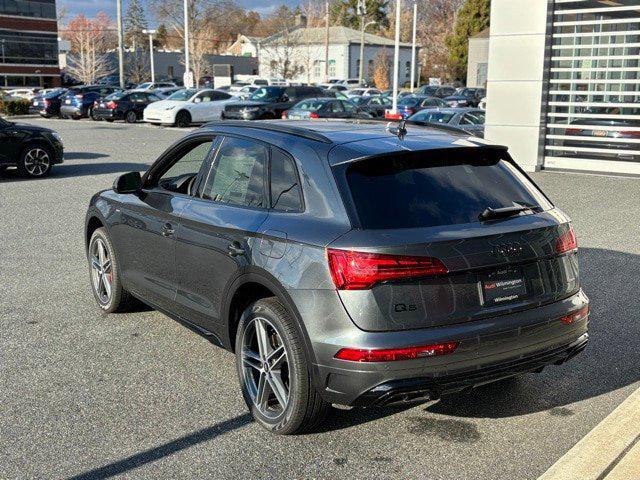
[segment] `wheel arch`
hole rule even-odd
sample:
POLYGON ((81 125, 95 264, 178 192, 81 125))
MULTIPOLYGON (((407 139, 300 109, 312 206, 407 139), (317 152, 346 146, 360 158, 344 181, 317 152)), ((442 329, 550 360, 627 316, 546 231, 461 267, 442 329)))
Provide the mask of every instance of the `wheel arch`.
POLYGON ((295 320, 300 335, 303 340, 306 356, 309 361, 310 374, 311 369, 315 363, 315 357, 307 331, 300 314, 292 299, 278 280, 267 272, 257 271, 251 271, 240 275, 227 287, 221 312, 224 323, 224 328, 222 341, 224 348, 233 352, 235 348, 235 339, 238 323, 243 312, 250 304, 262 298, 274 296, 282 303, 295 320))

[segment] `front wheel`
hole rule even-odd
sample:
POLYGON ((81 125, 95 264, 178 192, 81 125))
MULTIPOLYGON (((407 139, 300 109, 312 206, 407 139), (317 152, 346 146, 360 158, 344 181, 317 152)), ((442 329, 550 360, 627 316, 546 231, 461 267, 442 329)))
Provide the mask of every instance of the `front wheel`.
POLYGON ((88 256, 90 276, 92 291, 99 306, 102 310, 108 313, 127 311, 135 304, 135 300, 123 287, 116 253, 107 231, 102 227, 95 230, 91 237, 88 249, 88 256))
POLYGON ((22 153, 18 165, 18 169, 21 175, 34 178, 44 177, 50 173, 52 166, 52 155, 48 147, 41 145, 34 145, 26 148, 22 153))
POLYGON ((132 124, 137 122, 137 116, 135 112, 136 111, 128 111, 125 115, 125 122, 128 123, 132 124))
POLYGON ((177 113, 175 121, 175 126, 181 128, 185 128, 191 125, 191 117, 189 113, 185 111, 181 111, 177 113))
POLYGON ((255 420, 268 430, 280 434, 293 434, 314 429, 324 418, 330 405, 319 396, 312 382, 309 366, 295 321, 277 298, 273 297, 259 300, 246 309, 241 317, 236 338, 236 365, 244 399, 255 420))

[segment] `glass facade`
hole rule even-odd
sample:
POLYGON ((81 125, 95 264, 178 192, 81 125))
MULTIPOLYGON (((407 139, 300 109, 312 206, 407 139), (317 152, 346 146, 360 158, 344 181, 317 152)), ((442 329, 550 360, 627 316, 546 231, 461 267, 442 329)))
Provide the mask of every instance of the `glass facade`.
POLYGON ((57 36, 55 33, 49 34, 43 33, 19 32, 0 29, 0 65, 5 64, 21 64, 44 65, 56 66, 58 63, 58 51, 57 36))
POLYGON ((55 0, 0 0, 0 15, 9 15, 36 18, 56 19, 56 11, 55 0))
POLYGON ((585 168, 594 161, 640 162, 640 2, 636 0, 555 0, 553 20, 548 97, 546 117, 545 162, 567 162, 579 168, 585 168))

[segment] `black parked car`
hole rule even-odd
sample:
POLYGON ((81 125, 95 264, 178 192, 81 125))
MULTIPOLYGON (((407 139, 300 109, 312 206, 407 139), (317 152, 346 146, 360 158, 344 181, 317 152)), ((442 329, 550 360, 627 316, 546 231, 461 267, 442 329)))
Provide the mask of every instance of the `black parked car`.
POLYGON ((85 117, 91 117, 93 113, 94 102, 100 98, 121 90, 117 87, 102 85, 92 85, 90 86, 83 86, 70 88, 65 95, 61 97, 61 104, 60 111, 63 118, 79 119, 85 117))
POLYGON ((87 211, 85 239, 91 283, 96 302, 105 313, 130 308, 137 297, 209 337, 212 342, 236 353, 237 370, 244 399, 257 422, 275 433, 286 434, 316 427, 331 404, 366 406, 435 398, 522 373, 540 371, 547 365, 564 363, 586 346, 589 303, 580 286, 576 240, 569 218, 548 199, 510 157, 505 147, 470 141, 468 135, 431 127, 387 127, 384 122, 366 121, 280 122, 218 122, 198 129, 171 146, 141 178, 139 171, 118 177, 112 189, 95 194, 87 211))
POLYGON ((441 86, 424 85, 420 87, 415 91, 415 95, 422 95, 441 98, 447 97, 455 94, 456 90, 453 86, 447 86, 449 85, 441 86))
POLYGON ((358 97, 357 101, 353 100, 359 112, 365 113, 374 118, 384 118, 386 109, 391 108, 392 102, 389 97, 377 96, 370 96, 366 97, 358 97))
POLYGON ((62 96, 66 94, 67 89, 61 88, 61 89, 46 93, 42 95, 37 95, 32 101, 32 105, 30 108, 30 112, 38 114, 45 118, 55 117, 61 117, 60 109, 62 96))
POLYGON ((244 101, 228 103, 225 108, 221 118, 228 119, 242 119, 246 120, 265 119, 277 119, 281 118, 283 112, 289 109, 302 99, 314 97, 323 97, 323 88, 307 86, 267 86, 259 89, 252 94, 248 100, 244 101))
POLYGON ((459 107, 463 108, 468 107, 478 107, 480 102, 486 95, 486 90, 483 88, 462 88, 453 95, 445 97, 443 100, 451 107, 457 108, 459 107))
POLYGON ((111 122, 115 120, 123 120, 128 123, 134 123, 143 117, 143 112, 146 106, 161 99, 153 93, 145 91, 126 91, 124 92, 116 92, 94 102, 92 119, 97 120, 105 120, 111 122))
POLYGON ((63 163, 63 146, 59 135, 52 130, 45 128, 11 122, 0 118, 0 171, 4 171, 8 167, 16 166, 22 175, 30 177, 42 177, 49 174, 53 165, 63 163))
POLYGON ((403 118, 407 118, 419 111, 424 109, 433 108, 445 107, 447 106, 441 98, 421 95, 411 95, 404 97, 398 101, 397 106, 398 112, 403 118))
POLYGON ((299 102, 289 110, 283 112, 282 119, 303 120, 322 118, 370 118, 370 115, 359 112, 355 105, 347 100, 340 100, 333 98, 309 98, 299 102))

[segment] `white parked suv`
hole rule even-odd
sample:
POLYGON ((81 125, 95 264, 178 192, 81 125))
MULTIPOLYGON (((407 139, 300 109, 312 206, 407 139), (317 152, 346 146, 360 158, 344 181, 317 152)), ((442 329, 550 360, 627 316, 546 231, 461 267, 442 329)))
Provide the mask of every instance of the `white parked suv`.
POLYGON ((226 103, 238 100, 226 92, 210 89, 183 89, 176 92, 164 100, 153 103, 146 107, 143 113, 143 121, 154 124, 173 125, 180 127, 186 127, 194 123, 203 123, 219 119, 226 103))
POLYGON ((29 88, 25 88, 23 89, 17 89, 7 90, 4 92, 13 97, 24 98, 22 99, 32 100, 36 94, 34 89, 29 88))
POLYGON ((344 92, 348 97, 366 97, 376 95, 381 95, 381 90, 374 88, 355 88, 348 91, 344 92))

